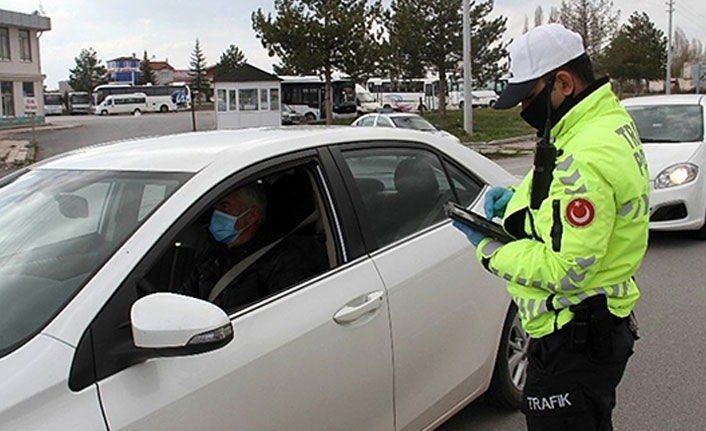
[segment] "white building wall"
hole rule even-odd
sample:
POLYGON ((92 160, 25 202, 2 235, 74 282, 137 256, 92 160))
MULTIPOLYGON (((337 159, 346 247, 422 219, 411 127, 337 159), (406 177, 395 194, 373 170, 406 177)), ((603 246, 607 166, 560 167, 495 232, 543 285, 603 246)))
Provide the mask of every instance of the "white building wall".
POLYGON ((216 82, 214 93, 216 116, 216 124, 218 129, 237 129, 254 127, 277 126, 281 125, 281 88, 280 83, 275 81, 267 82, 257 82, 234 83, 226 82, 216 82), (256 94, 256 100, 252 97, 256 94))

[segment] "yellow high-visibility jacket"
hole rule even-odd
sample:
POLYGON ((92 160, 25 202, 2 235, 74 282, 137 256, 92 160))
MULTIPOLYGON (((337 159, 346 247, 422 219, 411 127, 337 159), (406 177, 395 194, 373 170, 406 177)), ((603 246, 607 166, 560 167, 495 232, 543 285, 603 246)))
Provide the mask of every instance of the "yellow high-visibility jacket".
POLYGON ((647 248, 649 216, 649 174, 645 157, 636 127, 607 83, 599 87, 574 106, 550 131, 558 153, 549 194, 537 211, 530 209, 532 170, 517 188, 506 209, 503 225, 506 230, 519 239, 504 245, 489 238, 482 240, 477 247, 477 257, 490 271, 507 280, 507 289, 518 308, 523 326, 531 337, 538 338, 558 330, 574 317, 569 307, 593 295, 604 294, 611 313, 622 318, 629 315, 640 295, 633 277, 640 265, 647 248))

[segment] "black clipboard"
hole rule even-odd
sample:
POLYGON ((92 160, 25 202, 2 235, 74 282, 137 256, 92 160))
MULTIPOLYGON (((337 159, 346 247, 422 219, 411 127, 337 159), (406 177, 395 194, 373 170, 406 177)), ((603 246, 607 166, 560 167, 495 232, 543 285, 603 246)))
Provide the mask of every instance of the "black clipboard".
POLYGON ((509 243, 515 239, 507 233, 502 226, 497 223, 490 221, 478 214, 473 212, 454 202, 449 201, 444 206, 444 210, 447 216, 453 220, 460 222, 502 243, 509 243))

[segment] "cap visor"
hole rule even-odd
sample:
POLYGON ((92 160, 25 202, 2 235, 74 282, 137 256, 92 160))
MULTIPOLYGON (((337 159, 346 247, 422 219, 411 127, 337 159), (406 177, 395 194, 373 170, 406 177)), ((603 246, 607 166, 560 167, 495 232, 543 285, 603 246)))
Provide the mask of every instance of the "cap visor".
POLYGON ((503 91, 496 102, 493 107, 496 109, 508 109, 514 107, 524 99, 535 86, 539 79, 536 79, 521 83, 509 84, 503 91))

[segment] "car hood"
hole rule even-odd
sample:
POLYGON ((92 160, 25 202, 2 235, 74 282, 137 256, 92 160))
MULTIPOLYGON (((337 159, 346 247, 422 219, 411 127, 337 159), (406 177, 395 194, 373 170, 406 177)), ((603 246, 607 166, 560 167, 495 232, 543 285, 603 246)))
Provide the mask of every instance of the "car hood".
POLYGON ((650 179, 653 180, 661 172, 666 168, 675 164, 689 161, 702 144, 700 141, 693 143, 671 143, 663 144, 653 143, 643 144, 643 148, 647 159, 650 172, 650 179))

